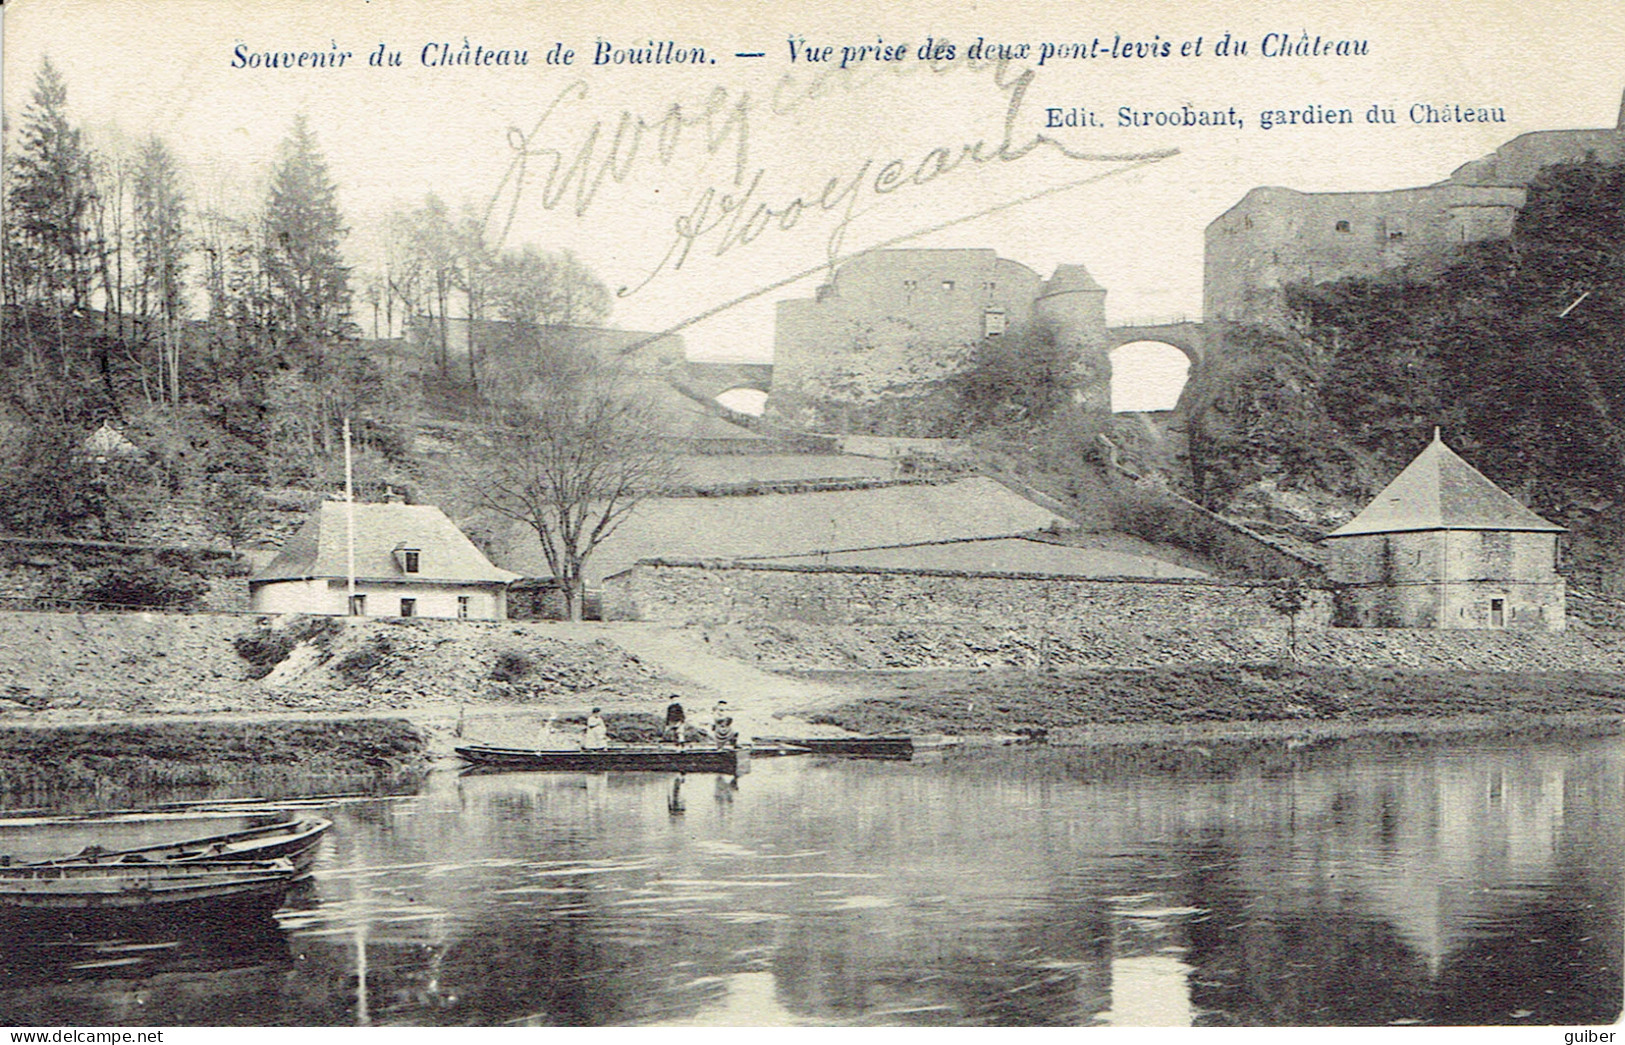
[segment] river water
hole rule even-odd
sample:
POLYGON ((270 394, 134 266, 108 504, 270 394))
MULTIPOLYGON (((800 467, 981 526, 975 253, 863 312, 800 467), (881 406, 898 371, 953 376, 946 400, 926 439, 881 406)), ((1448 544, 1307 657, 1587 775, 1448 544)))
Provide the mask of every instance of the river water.
POLYGON ((1018 1025, 1597 1024, 1620 1013, 1625 738, 1559 742, 1522 740, 1417 746, 1376 742, 1241 755, 1190 747, 1107 754, 1044 748, 964 750, 933 761, 759 760, 746 777, 436 772, 417 796, 337 802, 314 879, 296 888, 274 923, 227 934, 158 933, 133 939, 7 941, 0 967, 0 1025, 335 1025, 780 1024, 1018 1025))

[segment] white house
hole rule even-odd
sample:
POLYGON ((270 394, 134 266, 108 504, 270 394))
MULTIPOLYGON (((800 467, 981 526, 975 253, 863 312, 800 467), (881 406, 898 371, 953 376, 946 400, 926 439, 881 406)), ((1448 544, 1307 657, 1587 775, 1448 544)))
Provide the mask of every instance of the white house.
MULTIPOLYGON (((494 566, 437 506, 394 503, 354 504, 354 566, 357 615, 381 617, 425 617, 483 619, 507 618, 507 586, 520 575, 494 566)), ((347 503, 324 501, 267 566, 249 579, 251 609, 262 612, 345 615, 348 571, 347 503)))

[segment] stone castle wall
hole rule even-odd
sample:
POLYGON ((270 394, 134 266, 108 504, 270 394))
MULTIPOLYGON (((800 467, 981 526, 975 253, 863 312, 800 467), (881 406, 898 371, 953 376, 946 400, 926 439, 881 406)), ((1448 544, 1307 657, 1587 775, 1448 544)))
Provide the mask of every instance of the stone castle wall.
POLYGON ((1286 322, 1283 289, 1287 284, 1325 282, 1352 277, 1370 277, 1414 263, 1447 263, 1465 243, 1508 237, 1526 194, 1523 188, 1445 184, 1422 188, 1368 193, 1306 193, 1271 187, 1255 189, 1208 226, 1205 237, 1204 320, 1279 326, 1286 322))
POLYGON ((1612 129, 1539 131, 1524 134, 1498 147, 1493 154, 1460 166, 1447 181, 1428 186, 1379 192, 1307 193, 1276 187, 1256 188, 1207 227, 1205 239, 1204 319, 1272 326, 1287 324, 1282 288, 1293 282, 1319 283, 1354 277, 1370 277, 1400 266, 1442 266, 1450 263, 1464 244, 1508 237, 1531 182, 1543 167, 1592 159, 1610 163, 1625 162, 1625 124, 1612 129))
POLYGON ((816 430, 836 426, 844 408, 875 406, 919 396, 962 369, 972 349, 987 336, 1021 337, 1039 320, 1057 325, 1065 341, 1085 349, 1101 349, 1105 338, 1104 290, 1090 283, 1081 289, 1049 288, 1031 268, 985 249, 881 250, 859 256, 839 267, 814 298, 784 300, 777 304, 770 415, 777 419, 816 430))

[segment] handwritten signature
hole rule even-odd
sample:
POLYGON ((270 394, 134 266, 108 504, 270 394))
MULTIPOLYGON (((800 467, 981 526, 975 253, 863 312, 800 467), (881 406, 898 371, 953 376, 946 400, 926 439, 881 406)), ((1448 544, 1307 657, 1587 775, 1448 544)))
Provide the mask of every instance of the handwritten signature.
MULTIPOLYGON (((1176 156, 1178 149, 1124 153, 1082 152, 1039 132, 1017 144, 1022 107, 1036 71, 999 62, 993 66, 995 87, 1006 96, 1002 134, 996 144, 985 139, 931 147, 917 157, 881 159, 873 156, 859 158, 843 171, 814 181, 819 187, 776 200, 762 199, 768 168, 751 163, 751 122, 758 105, 749 93, 714 87, 697 107, 673 101, 653 120, 627 109, 614 120, 593 120, 570 145, 554 144, 552 123, 562 106, 586 100, 590 87, 580 80, 564 88, 527 131, 511 127, 508 142, 513 155, 487 210, 488 220, 501 215, 500 239, 505 237, 533 182, 540 181, 540 205, 548 211, 568 203, 578 217, 588 214, 606 182, 623 183, 643 162, 671 166, 682 143, 697 136, 707 156, 731 151, 731 183, 701 188, 688 211, 675 217, 664 254, 638 283, 617 290, 622 298, 638 292, 664 272, 679 270, 698 247, 718 258, 769 233, 788 233, 813 216, 834 216, 824 247, 824 261, 797 279, 843 260, 843 246, 862 201, 878 201, 926 185, 957 170, 1018 162, 1040 151, 1091 164, 1119 164, 1106 175, 1176 156)), ((886 246, 1098 179, 1091 176, 886 241, 886 246)), ((773 94, 771 112, 786 112, 783 80, 773 94)), ((817 95, 818 84, 793 96, 797 101, 817 95)))

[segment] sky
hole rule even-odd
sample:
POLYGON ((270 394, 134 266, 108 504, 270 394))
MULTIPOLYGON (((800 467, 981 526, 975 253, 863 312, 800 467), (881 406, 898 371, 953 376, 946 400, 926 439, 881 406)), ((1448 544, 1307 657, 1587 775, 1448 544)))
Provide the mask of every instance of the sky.
POLYGON ((875 246, 990 247, 1047 277, 1059 263, 1083 263, 1106 289, 1111 323, 1201 315, 1202 229, 1252 187, 1269 184, 1309 191, 1371 190, 1429 184, 1526 130, 1613 126, 1625 82, 1625 5, 1390 2, 1298 4, 1137 3, 637 4, 485 3, 390 0, 11 0, 4 6, 4 106, 14 124, 44 54, 66 77, 71 115, 101 141, 163 135, 183 160, 194 199, 244 207, 262 198, 265 169, 297 113, 307 114, 330 166, 351 231, 346 254, 361 273, 372 267, 382 217, 431 193, 489 215, 493 240, 576 251, 617 294, 610 322, 630 329, 681 330, 691 358, 771 358, 774 301, 813 294, 832 261, 875 246), (1118 127, 1119 110, 1178 111, 1235 111, 1243 127, 1118 127), (704 64, 592 64, 596 51, 646 47, 652 41, 705 50, 704 64), (1365 42, 1365 55, 1264 56, 1259 49, 1266 34, 1365 42), (1414 103, 1501 108, 1505 123, 1412 124, 1407 114, 1414 103), (1350 109, 1355 125, 1260 128, 1261 109, 1350 109), (234 68, 265 52, 350 53, 339 68, 234 68), (527 53, 528 65, 425 65, 468 48, 527 53), (976 40, 1030 47, 1003 67, 964 56, 976 40), (1046 109, 1092 111, 1097 127, 1045 129, 1046 109), (1098 41, 1093 56, 1038 59, 1038 47, 1098 41), (977 142, 990 158, 1009 134, 1004 157, 935 168, 977 142), (955 45, 955 59, 920 60, 926 41, 955 45), (1172 53, 1110 57, 1121 40, 1172 53), (1366 123, 1373 104, 1395 110, 1395 124, 1366 123), (1249 43, 1247 55, 1214 53, 1224 37, 1249 43), (585 149, 591 180, 563 178, 585 149), (576 53, 569 66, 545 61, 555 43, 576 53), (839 69, 841 49, 868 46, 873 51, 839 69), (368 65, 379 46, 401 66, 368 65), (806 60, 826 46, 834 63, 806 60))

